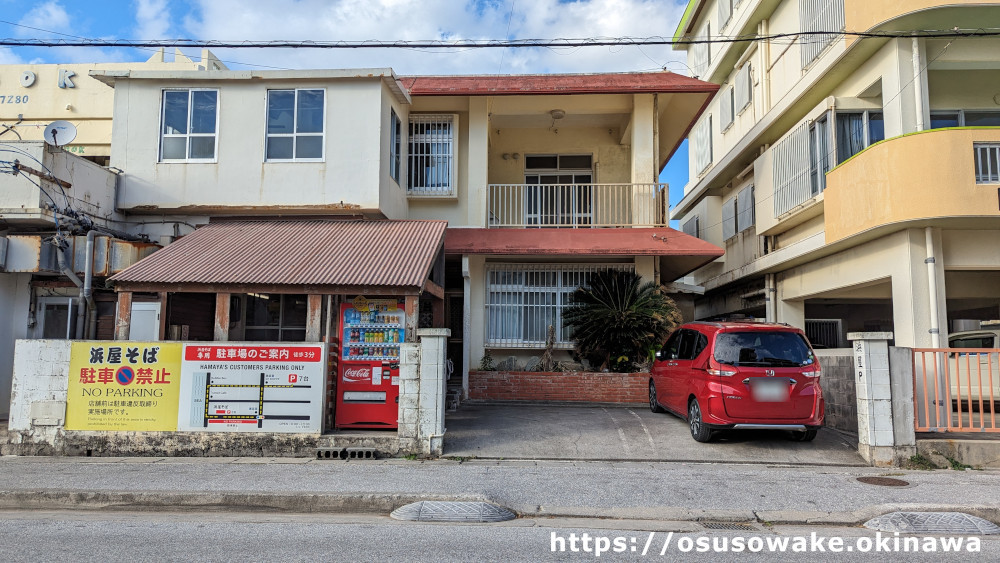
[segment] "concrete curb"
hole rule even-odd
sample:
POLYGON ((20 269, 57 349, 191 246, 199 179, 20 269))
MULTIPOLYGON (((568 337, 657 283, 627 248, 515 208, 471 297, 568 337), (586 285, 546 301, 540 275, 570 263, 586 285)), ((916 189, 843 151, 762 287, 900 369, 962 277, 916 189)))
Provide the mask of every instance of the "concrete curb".
POLYGON ((0 509, 145 511, 208 510, 243 512, 376 514, 388 514, 394 509, 413 502, 433 500, 480 501, 485 500, 479 496, 467 495, 339 493, 254 493, 232 492, 170 492, 152 491, 130 492, 100 491, 45 490, 0 491, 0 509))
MULTIPOLYGON (((237 492, 85 491, 42 489, 32 490, 0 491, 0 510, 174 511, 198 510, 207 511, 348 514, 386 515, 404 505, 421 501, 478 501, 504 504, 476 495, 403 494, 383 493, 248 493, 237 492)), ((859 525, 876 516, 898 511, 918 511, 964 512, 1000 524, 1000 507, 932 504, 898 504, 874 505, 848 512, 785 510, 762 511, 721 509, 713 510, 672 507, 605 508, 576 506, 504 505, 522 518, 563 518, 688 522, 735 522, 792 525, 828 525, 851 526, 859 525)))

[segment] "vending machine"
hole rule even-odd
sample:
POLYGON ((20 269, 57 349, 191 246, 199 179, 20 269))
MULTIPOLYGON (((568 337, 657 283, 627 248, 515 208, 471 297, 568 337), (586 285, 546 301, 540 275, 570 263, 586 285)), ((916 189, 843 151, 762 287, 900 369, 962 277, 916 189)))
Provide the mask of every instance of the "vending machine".
POLYGON ((400 344, 405 341, 405 304, 395 299, 367 299, 359 297, 340 306, 339 322, 340 352, 335 419, 335 428, 375 428, 396 429, 398 424, 399 368, 400 344))

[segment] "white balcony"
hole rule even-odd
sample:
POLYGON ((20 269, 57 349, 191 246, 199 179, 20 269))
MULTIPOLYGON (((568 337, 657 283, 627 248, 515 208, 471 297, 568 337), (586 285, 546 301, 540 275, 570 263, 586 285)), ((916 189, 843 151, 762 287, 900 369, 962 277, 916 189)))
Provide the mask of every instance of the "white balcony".
POLYGON ((486 223, 489 228, 607 228, 620 227, 658 227, 668 225, 668 194, 667 183, 639 183, 635 184, 492 184, 488 186, 487 216, 486 223))

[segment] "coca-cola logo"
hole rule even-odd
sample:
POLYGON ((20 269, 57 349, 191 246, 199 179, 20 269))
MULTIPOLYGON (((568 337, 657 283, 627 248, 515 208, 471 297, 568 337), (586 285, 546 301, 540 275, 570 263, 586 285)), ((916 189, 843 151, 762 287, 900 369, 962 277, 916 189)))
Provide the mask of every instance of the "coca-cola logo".
POLYGON ((366 381, 370 379, 370 368, 358 367, 360 368, 346 368, 343 373, 343 377, 344 381, 358 382, 362 381, 366 381))

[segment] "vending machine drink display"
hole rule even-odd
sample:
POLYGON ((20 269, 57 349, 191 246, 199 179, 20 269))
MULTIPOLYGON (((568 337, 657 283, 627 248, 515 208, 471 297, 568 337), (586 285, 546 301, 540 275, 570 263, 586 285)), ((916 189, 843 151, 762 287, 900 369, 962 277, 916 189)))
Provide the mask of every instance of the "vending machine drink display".
POLYGON ((394 299, 367 299, 359 297, 340 306, 339 327, 341 341, 335 424, 336 428, 377 428, 396 429, 398 424, 399 367, 400 343, 405 341, 405 309, 403 303, 394 299))

